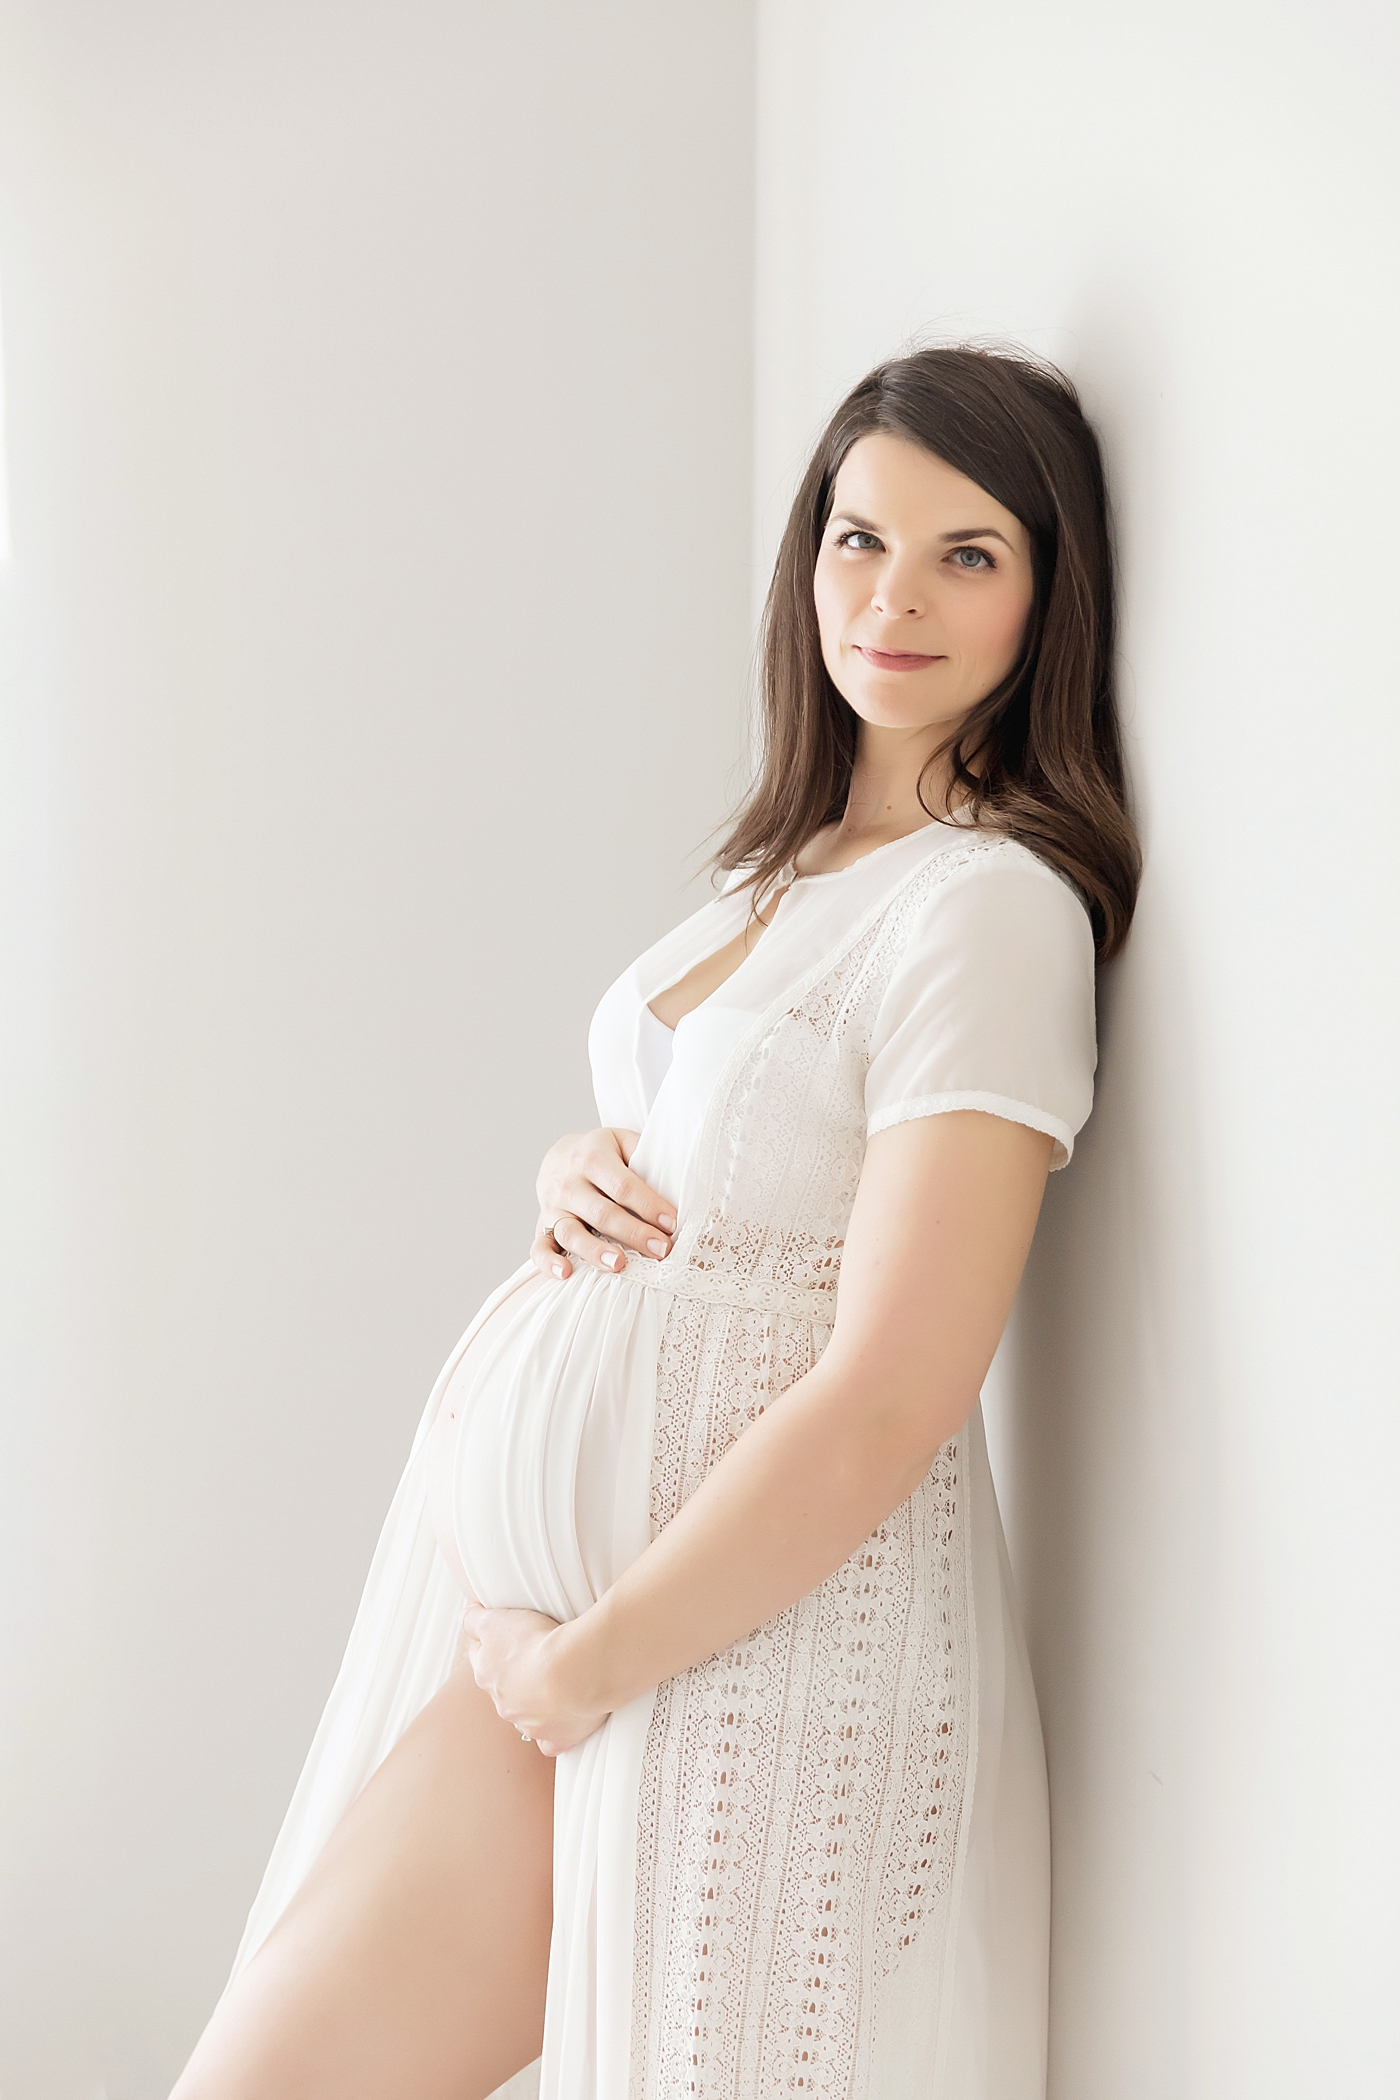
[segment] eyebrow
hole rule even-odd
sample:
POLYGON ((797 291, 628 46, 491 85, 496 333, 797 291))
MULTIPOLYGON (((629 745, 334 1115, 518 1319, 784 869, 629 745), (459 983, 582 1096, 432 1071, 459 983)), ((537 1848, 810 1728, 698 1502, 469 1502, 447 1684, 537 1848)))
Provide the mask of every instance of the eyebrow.
MULTIPOLYGON (((1006 536, 994 527, 967 528, 939 535, 940 544, 949 545, 964 542, 975 538, 990 537, 997 539, 1011 551, 1015 551, 1006 536)), ((880 527, 856 514, 844 511, 833 515, 832 523, 839 519, 859 530, 869 532, 877 537, 882 536, 880 527)))

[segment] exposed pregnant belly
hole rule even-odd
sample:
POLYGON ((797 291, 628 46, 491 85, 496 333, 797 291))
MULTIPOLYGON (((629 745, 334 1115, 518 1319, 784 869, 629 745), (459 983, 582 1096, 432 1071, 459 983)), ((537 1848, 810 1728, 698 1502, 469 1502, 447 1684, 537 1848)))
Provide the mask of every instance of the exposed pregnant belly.
POLYGON ((655 1294, 625 1279, 589 1270, 563 1283, 531 1273, 499 1304, 473 1337, 448 1381, 431 1434, 429 1497, 434 1530, 444 1559, 464 1593, 490 1606, 527 1606, 564 1620, 585 1610, 647 1542, 647 1482, 660 1308, 655 1294))

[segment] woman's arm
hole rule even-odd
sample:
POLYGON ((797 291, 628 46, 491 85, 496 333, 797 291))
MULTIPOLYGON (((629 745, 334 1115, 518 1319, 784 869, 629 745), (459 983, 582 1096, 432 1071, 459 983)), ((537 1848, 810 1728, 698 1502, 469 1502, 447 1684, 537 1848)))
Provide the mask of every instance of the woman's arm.
POLYGON ((722 1650, 823 1582, 912 1491, 972 1410, 1013 1301, 1036 1222, 1052 1148, 1049 1137, 987 1114, 961 1111, 896 1126, 870 1140, 843 1256, 836 1322, 831 1341, 814 1369, 775 1400, 724 1456, 660 1535, 589 1612, 564 1627, 524 1611, 469 1613, 474 1670, 504 1715, 551 1751, 568 1747, 635 1695, 722 1650))

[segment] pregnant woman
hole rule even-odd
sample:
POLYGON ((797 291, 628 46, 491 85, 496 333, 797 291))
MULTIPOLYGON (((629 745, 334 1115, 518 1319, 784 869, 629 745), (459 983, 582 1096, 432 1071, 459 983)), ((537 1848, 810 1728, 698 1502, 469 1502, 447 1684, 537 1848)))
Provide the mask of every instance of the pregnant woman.
POLYGON ((1044 2094, 1049 1890, 1048 1817, 1041 1735, 986 1455, 977 1396, 1017 1289, 1048 1171, 1066 1165, 1093 1091, 1095 964, 1125 938, 1138 880, 1112 690, 1112 579, 1100 455, 1069 384, 1023 357, 937 348, 883 365, 837 409, 798 492, 766 611, 764 768, 721 853, 722 893, 638 960, 601 1000, 589 1038, 601 1130, 563 1140, 544 1161, 534 1256, 487 1301, 441 1374, 385 1528, 343 1664, 221 2003, 176 2090, 180 2100, 482 2100, 505 2082, 550 2100, 1038 2100, 1044 2094))

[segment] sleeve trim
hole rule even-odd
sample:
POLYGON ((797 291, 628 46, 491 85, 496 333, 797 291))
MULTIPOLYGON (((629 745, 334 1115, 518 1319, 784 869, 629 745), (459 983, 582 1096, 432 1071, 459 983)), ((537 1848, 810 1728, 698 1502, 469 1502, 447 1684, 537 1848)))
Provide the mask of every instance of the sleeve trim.
POLYGON ((867 1122, 868 1137, 899 1124, 940 1114, 971 1110, 991 1114, 1026 1126, 1051 1136, 1056 1141, 1049 1171, 1055 1171, 1068 1164, 1074 1145, 1074 1133, 1068 1124, 1036 1106, 989 1092, 967 1091, 913 1097, 877 1111, 867 1122))

